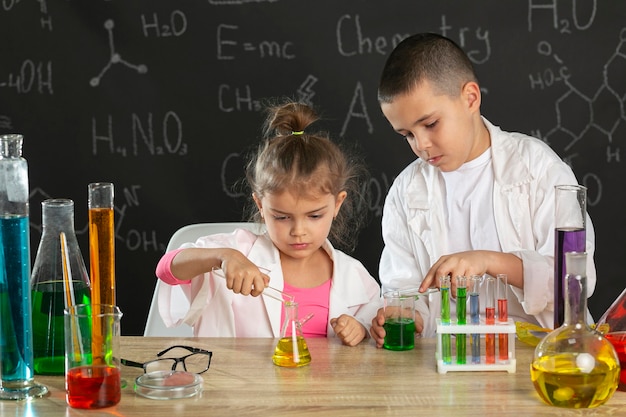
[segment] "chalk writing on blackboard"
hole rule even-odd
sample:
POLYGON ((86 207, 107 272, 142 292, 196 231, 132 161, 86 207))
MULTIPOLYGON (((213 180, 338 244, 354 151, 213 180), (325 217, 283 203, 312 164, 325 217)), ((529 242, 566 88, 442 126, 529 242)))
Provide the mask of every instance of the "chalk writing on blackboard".
POLYGON ((226 84, 222 84, 218 86, 218 107, 222 112, 245 111, 260 111, 262 108, 262 102, 258 99, 253 99, 252 96, 251 87, 247 84, 242 87, 232 87, 226 84))
POLYGON ((27 58, 22 63, 18 72, 14 73, 12 72, 7 75, 6 81, 0 81, 0 88, 13 88, 19 94, 27 94, 32 92, 36 92, 40 94, 48 94, 53 95, 52 76, 52 61, 42 62, 43 61, 36 62, 27 58))
POLYGON ((251 53, 261 58, 274 58, 291 60, 297 57, 293 51, 294 45, 292 41, 262 40, 253 42, 249 41, 241 42, 235 39, 236 35, 243 32, 239 31, 239 26, 235 25, 221 24, 217 26, 217 32, 216 36, 217 42, 217 60, 234 60, 239 52, 251 53))
MULTIPOLYGON (((187 155, 188 151, 187 143, 183 141, 183 124, 181 118, 173 111, 167 111, 160 120, 154 121, 155 117, 150 111, 145 115, 132 113, 130 117, 130 123, 123 123, 122 126, 130 126, 132 143, 124 145, 115 142, 114 137, 113 116, 107 115, 104 129, 95 117, 92 118, 92 154, 97 156, 102 146, 109 151, 109 154, 116 154, 123 157, 130 156, 140 156, 147 152, 149 156, 169 155, 182 156, 187 155)), ((122 138, 127 138, 129 134, 120 134, 122 138)))
MULTIPOLYGON (((163 252, 165 249, 165 244, 158 241, 156 230, 139 230, 138 228, 128 227, 127 217, 130 215, 129 210, 139 209, 140 203, 139 195, 140 185, 132 185, 128 187, 120 187, 121 192, 116 192, 114 209, 115 217, 115 236, 116 244, 130 251, 155 252, 163 252)), ((65 198, 63 197, 54 197, 39 187, 34 187, 29 194, 29 200, 31 204, 39 204, 46 199, 55 198, 65 198)), ((42 225, 38 214, 37 216, 30 215, 30 228, 34 230, 40 235, 42 232, 42 225)), ((77 236, 87 235, 88 231, 88 223, 75 227, 77 236)), ((85 202, 74 201, 75 210, 83 206, 85 202)))
POLYGON ((149 17, 143 14, 141 16, 142 28, 144 37, 154 36, 157 37, 172 37, 170 36, 178 37, 183 35, 187 28, 187 19, 185 13, 179 10, 173 10, 165 24, 160 22, 157 13, 154 13, 149 17))
POLYGON ((108 33, 110 55, 108 63, 103 68, 97 76, 93 77, 90 81, 90 85, 93 87, 97 87, 100 83, 101 79, 113 64, 121 64, 129 68, 136 70, 138 74, 143 74, 147 73, 148 69, 146 65, 135 65, 123 59, 120 54, 116 52, 113 35, 114 21, 110 19, 105 21, 104 26, 108 33))
MULTIPOLYGON (((626 27, 619 34, 619 41, 613 53, 603 66, 603 83, 590 95, 586 94, 570 82, 570 70, 557 55, 553 54, 555 61, 562 66, 556 71, 549 68, 538 74, 529 74, 530 90, 547 88, 560 81, 569 88, 555 101, 556 125, 541 137, 545 141, 549 143, 551 136, 557 134, 568 137, 569 141, 564 147, 565 152, 570 151, 576 143, 592 133, 596 136, 606 138, 608 142, 607 155, 607 162, 620 162, 619 148, 610 148, 614 141, 614 136, 620 125, 620 121, 626 117, 626 113, 621 104, 621 99, 626 93, 623 81, 623 69, 626 65, 626 56, 622 53, 626 39, 626 27), (603 102, 601 111, 598 107, 598 102, 603 102)), ((538 52, 543 55, 549 55, 552 49, 547 41, 541 41, 538 47, 538 52)))

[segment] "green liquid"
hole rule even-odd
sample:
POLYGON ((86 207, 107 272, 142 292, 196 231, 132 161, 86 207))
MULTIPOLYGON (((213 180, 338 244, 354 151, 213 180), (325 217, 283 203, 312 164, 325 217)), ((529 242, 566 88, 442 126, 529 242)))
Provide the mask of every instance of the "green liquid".
POLYGON ((398 318, 394 319, 392 318, 385 322, 384 326, 383 326, 386 332, 383 347, 390 350, 402 351, 403 350, 409 350, 414 348, 415 331, 416 329, 414 320, 406 318, 398 318))
MULTIPOLYGON (((33 337, 34 370, 36 374, 45 375, 63 375, 65 371, 64 320, 64 311, 65 305, 64 296, 64 282, 56 280, 39 283, 31 293, 32 303, 33 337)), ((83 281, 73 281, 74 300, 76 304, 89 304, 90 290, 83 281)))
MULTIPOLYGON (((466 299, 466 287, 457 287, 457 324, 461 325, 466 324, 466 306, 467 308, 466 299)), ((456 352, 457 364, 466 364, 466 334, 456 334, 456 352)))

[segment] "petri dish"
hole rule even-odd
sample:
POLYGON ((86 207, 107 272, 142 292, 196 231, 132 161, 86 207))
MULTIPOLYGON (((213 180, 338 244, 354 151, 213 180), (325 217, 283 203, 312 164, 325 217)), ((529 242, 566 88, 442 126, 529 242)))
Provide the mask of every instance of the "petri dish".
POLYGON ((202 391, 203 379, 199 375, 187 372, 179 371, 156 371, 143 374, 136 378, 134 389, 137 394, 147 398, 160 400, 189 398, 198 394, 202 391))

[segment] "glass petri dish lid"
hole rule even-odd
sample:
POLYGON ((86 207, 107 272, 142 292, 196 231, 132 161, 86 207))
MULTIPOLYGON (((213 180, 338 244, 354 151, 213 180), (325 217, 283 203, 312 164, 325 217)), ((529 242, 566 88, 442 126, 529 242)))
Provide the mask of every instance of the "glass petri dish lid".
POLYGON ((180 371, 157 371, 144 374, 136 378, 134 388, 137 394, 147 398, 160 400, 189 398, 199 394, 202 390, 203 380, 201 376, 193 373, 180 371))

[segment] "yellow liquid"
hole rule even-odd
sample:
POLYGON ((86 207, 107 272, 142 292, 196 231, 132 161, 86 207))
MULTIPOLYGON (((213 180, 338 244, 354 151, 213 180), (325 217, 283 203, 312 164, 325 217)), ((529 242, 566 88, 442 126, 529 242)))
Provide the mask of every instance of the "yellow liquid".
POLYGON ((290 337, 281 338, 278 343, 275 349, 275 352, 272 359, 275 365, 286 367, 298 367, 306 365, 311 362, 311 356, 305 340, 302 336, 298 336, 295 341, 290 337))
MULTIPOLYGON (((531 365, 531 379, 541 398, 549 405, 572 408, 592 408, 603 404, 611 398, 617 387, 620 369, 617 362, 610 356, 601 355, 585 363, 593 368, 584 373, 576 364, 577 356, 567 353, 556 355, 548 355, 535 360, 531 365)), ((590 354, 588 358, 593 358, 590 354)))

